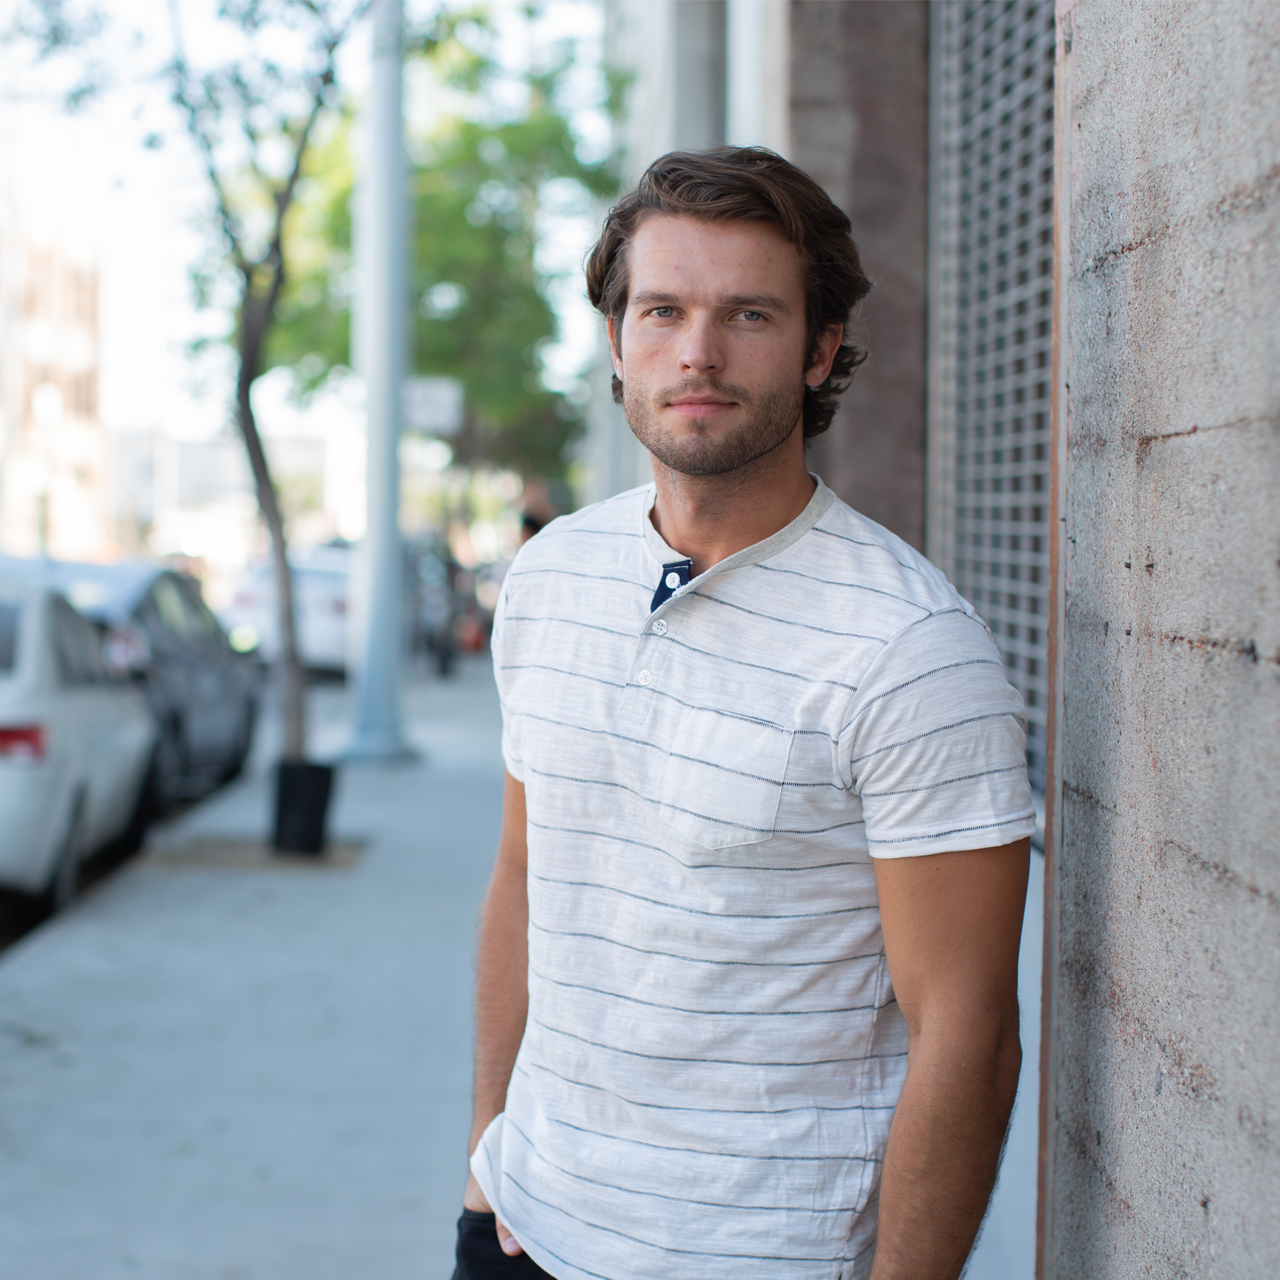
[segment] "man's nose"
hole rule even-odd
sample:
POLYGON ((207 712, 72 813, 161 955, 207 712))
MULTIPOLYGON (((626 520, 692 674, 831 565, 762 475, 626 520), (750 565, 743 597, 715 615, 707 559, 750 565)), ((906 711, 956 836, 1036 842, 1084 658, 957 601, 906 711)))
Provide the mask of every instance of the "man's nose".
POLYGON ((707 373, 723 371, 724 366, 724 354, 716 325, 710 317, 700 317, 694 316, 685 331, 680 353, 681 370, 691 373, 707 373))

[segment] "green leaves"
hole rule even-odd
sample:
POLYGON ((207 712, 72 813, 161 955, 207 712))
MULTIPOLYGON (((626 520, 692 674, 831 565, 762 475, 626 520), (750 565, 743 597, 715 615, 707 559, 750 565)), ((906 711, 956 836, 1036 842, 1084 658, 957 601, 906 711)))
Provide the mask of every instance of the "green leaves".
MULTIPOLYGON (((549 192, 588 199, 612 193, 617 184, 605 165, 582 164, 569 122, 554 104, 560 68, 527 77, 528 109, 517 119, 447 117, 417 149, 410 173, 412 212, 412 372, 460 379, 466 391, 465 427, 454 448, 461 462, 488 461, 549 478, 563 476, 566 446, 580 428, 578 411, 562 396, 541 385, 541 350, 556 337, 556 317, 546 295, 549 278, 538 266, 539 219, 549 192)), ((290 270, 268 350, 268 364, 293 366, 305 391, 317 387, 332 367, 349 363, 351 287, 351 128, 348 124, 311 153, 286 230, 285 248, 290 270)), ((496 72, 485 51, 487 20, 482 9, 447 13, 417 43, 437 83, 467 96, 489 84, 496 72)), ((464 96, 483 118, 485 104, 464 96)))
POLYGON ((567 122, 541 100, 526 118, 496 126, 459 120, 434 141, 412 177, 414 218, 413 288, 418 303, 413 332, 413 365, 417 372, 459 377, 467 392, 467 418, 459 451, 468 462, 484 459, 552 478, 563 474, 565 447, 577 429, 577 414, 563 397, 544 388, 539 378, 541 348, 554 339, 557 323, 535 260, 541 192, 549 180, 569 178, 589 190, 597 175, 577 162, 567 122))
POLYGON ((328 138, 313 147, 304 164, 304 174, 285 225, 284 248, 288 269, 266 350, 265 367, 292 366, 304 394, 318 388, 333 367, 349 364, 350 318, 353 288, 351 201, 354 181, 350 147, 351 121, 345 118, 328 138))

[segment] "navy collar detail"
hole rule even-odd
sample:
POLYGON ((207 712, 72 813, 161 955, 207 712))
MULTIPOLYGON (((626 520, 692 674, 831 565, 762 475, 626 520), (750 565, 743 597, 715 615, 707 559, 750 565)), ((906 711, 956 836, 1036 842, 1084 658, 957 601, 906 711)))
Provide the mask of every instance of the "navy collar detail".
POLYGON ((688 584, 691 577, 692 562, 689 558, 662 565, 662 574, 651 604, 650 613, 654 612, 681 587, 688 584))

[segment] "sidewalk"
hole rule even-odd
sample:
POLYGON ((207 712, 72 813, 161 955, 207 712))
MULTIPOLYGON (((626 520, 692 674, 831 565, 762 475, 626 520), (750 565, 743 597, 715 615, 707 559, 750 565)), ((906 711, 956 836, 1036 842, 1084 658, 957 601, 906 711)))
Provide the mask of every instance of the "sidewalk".
MULTIPOLYGON (((245 779, 152 836, 147 854, 0 958, 0 1272, 24 1280, 364 1280, 442 1280, 451 1273, 453 1227, 465 1174, 471 1059, 471 972, 475 918, 497 839, 501 786, 497 700, 487 662, 475 661, 452 682, 424 681, 407 690, 407 731, 424 756, 411 766, 350 766, 340 773, 332 828, 338 843, 362 847, 328 866, 266 860, 249 847, 266 833, 270 805, 265 763, 275 757, 268 723, 245 779)), ((321 756, 342 743, 347 691, 335 686, 313 690, 314 748, 321 756)))

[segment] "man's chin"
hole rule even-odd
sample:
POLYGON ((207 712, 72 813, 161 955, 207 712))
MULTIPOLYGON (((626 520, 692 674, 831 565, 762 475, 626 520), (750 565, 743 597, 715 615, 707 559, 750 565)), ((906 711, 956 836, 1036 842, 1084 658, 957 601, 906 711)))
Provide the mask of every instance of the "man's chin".
POLYGON ((668 433, 658 436, 636 433, 639 440, 657 460, 670 470, 691 477, 709 477, 729 474, 743 468, 776 451, 785 441, 754 436, 743 438, 738 436, 714 437, 708 432, 696 432, 674 437, 668 433))
POLYGON ((728 475, 754 463, 781 447, 799 423, 803 402, 802 396, 774 392, 756 402, 741 398, 727 411, 703 417, 673 414, 669 404, 664 407, 642 396, 624 396, 624 410, 635 436, 663 466, 676 473, 691 477, 711 477, 728 475), (784 430, 782 423, 792 424, 784 430))
POLYGON ((707 449, 673 448, 654 449, 650 444, 649 448, 654 457, 671 471, 690 477, 708 477, 729 474, 742 468, 757 460, 760 454, 744 453, 738 449, 720 447, 707 449))

